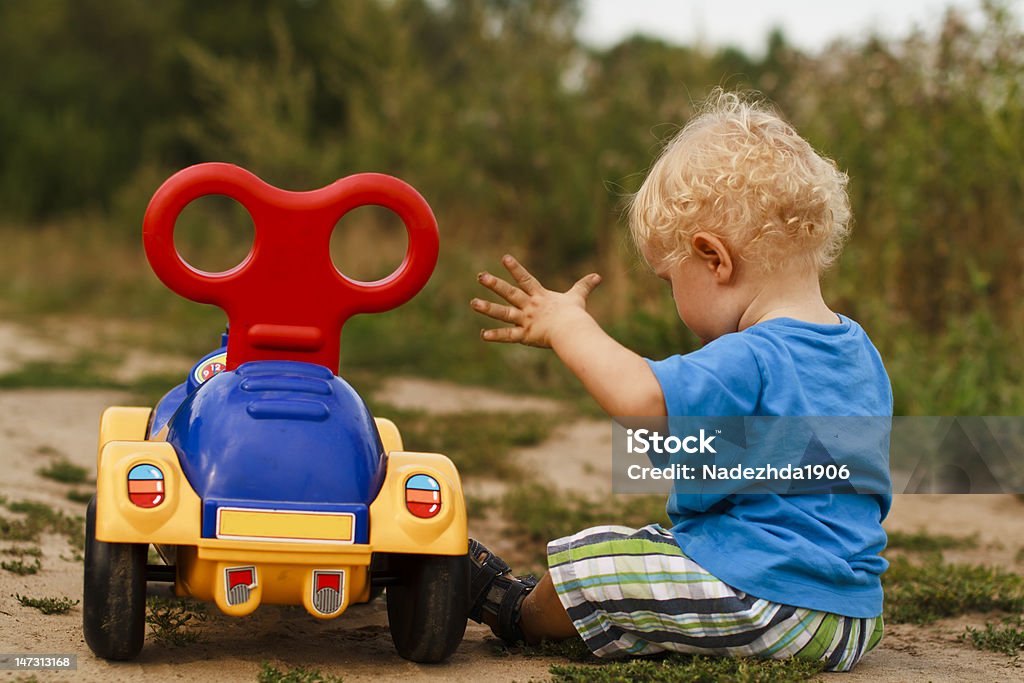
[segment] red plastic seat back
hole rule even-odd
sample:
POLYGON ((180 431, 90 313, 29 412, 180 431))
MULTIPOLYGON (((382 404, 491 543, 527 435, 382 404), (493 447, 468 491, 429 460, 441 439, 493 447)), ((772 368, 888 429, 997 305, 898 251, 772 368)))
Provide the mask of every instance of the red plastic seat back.
POLYGON ((221 163, 204 163, 181 170, 166 181, 153 196, 145 215, 143 233, 146 255, 155 273, 171 290, 193 301, 217 305, 226 312, 230 325, 227 361, 229 371, 248 361, 279 359, 312 362, 338 372, 341 329, 353 314, 388 311, 406 302, 423 289, 437 262, 439 241, 436 221, 428 204, 414 188, 399 179, 383 174, 367 173, 348 176, 316 191, 294 192, 277 189, 237 166, 221 163), (221 273, 206 273, 184 262, 173 243, 174 222, 187 204, 205 195, 225 195, 241 203, 252 217, 255 232, 252 250, 239 266, 221 273), (352 280, 337 270, 330 255, 330 238, 335 225, 348 211, 363 205, 380 205, 397 213, 408 230, 408 247, 403 262, 391 275, 371 283, 352 280))

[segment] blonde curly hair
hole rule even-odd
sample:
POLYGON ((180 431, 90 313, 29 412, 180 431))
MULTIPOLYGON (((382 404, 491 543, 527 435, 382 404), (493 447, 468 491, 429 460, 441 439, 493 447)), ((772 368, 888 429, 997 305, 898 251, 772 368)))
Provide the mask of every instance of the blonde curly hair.
POLYGON ((836 260, 851 229, 851 214, 846 187, 848 178, 832 160, 818 154, 773 108, 753 96, 715 90, 681 131, 668 142, 629 207, 629 220, 632 237, 642 252, 656 255, 660 263, 674 264, 692 255, 691 236, 700 231, 710 232, 738 251, 740 257, 767 272, 784 265, 797 264, 824 271, 836 260))

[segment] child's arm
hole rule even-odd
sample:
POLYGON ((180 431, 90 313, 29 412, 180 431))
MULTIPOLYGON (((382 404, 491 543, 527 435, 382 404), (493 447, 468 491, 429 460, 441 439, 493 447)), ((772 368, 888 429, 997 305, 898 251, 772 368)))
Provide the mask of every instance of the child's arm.
POLYGON ((470 303, 475 310, 499 321, 510 323, 512 327, 483 330, 480 336, 487 341, 516 343, 553 349, 566 366, 575 374, 602 408, 611 416, 663 416, 666 411, 661 387, 646 361, 607 335, 586 311, 586 299, 601 281, 598 274, 586 275, 565 293, 546 290, 514 257, 505 255, 503 263, 520 287, 514 286, 487 272, 478 275, 480 283, 507 301, 508 306, 477 299, 470 303))

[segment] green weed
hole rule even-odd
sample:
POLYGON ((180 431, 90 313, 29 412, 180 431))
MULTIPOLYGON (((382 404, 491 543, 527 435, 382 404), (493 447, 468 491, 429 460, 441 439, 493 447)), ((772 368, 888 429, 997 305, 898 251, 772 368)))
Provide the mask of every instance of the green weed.
POLYGON ((82 504, 88 504, 95 493, 94 491, 88 490, 72 489, 67 492, 66 498, 70 501, 82 504))
POLYGON ((769 660, 738 658, 715 658, 699 656, 671 655, 663 658, 646 658, 595 665, 555 665, 550 668, 552 680, 558 683, 627 683, 631 682, 660 683, 794 683, 814 679, 823 669, 823 663, 797 659, 769 660))
POLYGON ((22 557, 28 556, 42 558, 42 549, 37 546, 13 546, 11 547, 0 550, 0 554, 22 557))
POLYGON ((88 473, 87 469, 78 465, 72 463, 66 459, 62 459, 55 462, 46 467, 38 469, 37 472, 40 476, 62 483, 71 484, 85 483, 88 473))
POLYGON ((537 445, 547 439, 553 429, 565 419, 562 415, 527 412, 510 414, 500 413, 473 412, 450 415, 433 415, 417 411, 402 411, 383 405, 375 405, 373 414, 393 419, 402 435, 404 445, 411 450, 443 453, 452 459, 462 476, 476 476, 503 479, 511 479, 523 476, 522 466, 511 458, 511 450, 537 445))
POLYGON ((976 611, 986 612, 993 611, 1018 612, 1024 609, 1024 577, 995 567, 944 562, 938 555, 934 555, 917 564, 903 557, 892 558, 890 568, 882 577, 885 594, 885 617, 890 622, 925 624, 939 619, 976 611))
POLYGON ((19 519, 13 519, 0 516, 0 539, 11 541, 33 541, 38 540, 38 530, 36 529, 25 520, 19 519))
POLYGON ((84 550, 84 519, 80 516, 69 516, 44 504, 30 501, 18 501, 5 504, 11 512, 21 513, 25 516, 19 520, 0 517, 0 540, 23 541, 37 541, 41 532, 51 532, 64 536, 73 547, 79 550, 84 550))
POLYGON ((147 601, 146 623, 150 626, 150 633, 154 640, 165 645, 180 647, 201 641, 201 634, 192 628, 206 621, 208 616, 203 605, 194 601, 169 599, 158 596, 148 596, 147 601))
POLYGON ((322 674, 319 670, 308 669, 300 666, 282 671, 264 661, 257 678, 258 683, 340 683, 343 679, 338 676, 322 674))
POLYGON ((896 531, 887 532, 888 540, 887 549, 898 549, 903 551, 920 553, 929 552, 940 552, 944 550, 959 549, 969 549, 976 548, 978 544, 977 535, 962 537, 955 537, 943 534, 934 534, 922 530, 912 533, 896 531))
POLYGON ((127 391, 131 394, 131 401, 133 405, 155 406, 158 401, 169 391, 184 381, 185 377, 184 371, 180 373, 149 374, 139 377, 123 387, 127 391))
POLYGON ((35 361, 26 363, 17 369, 0 375, 0 388, 46 387, 109 388, 117 388, 121 386, 109 378, 108 374, 99 368, 110 365, 110 360, 91 353, 82 353, 69 361, 35 361))
POLYGON ((960 637, 960 641, 969 641, 975 648, 998 652, 1011 656, 1019 656, 1024 650, 1024 617, 1018 616, 1004 618, 1001 626, 991 623, 986 623, 983 631, 968 626, 965 631, 960 637))
POLYGON ((495 508, 496 502, 493 498, 464 495, 467 515, 470 519, 479 519, 486 518, 490 510, 495 508))
POLYGON ((509 490, 501 500, 502 515, 509 523, 511 532, 536 547, 532 560, 539 565, 546 565, 546 542, 601 524, 617 524, 639 527, 655 522, 668 525, 665 497, 660 495, 616 495, 614 506, 592 500, 578 493, 558 491, 542 484, 523 484, 509 490))
POLYGON ((597 663, 601 661, 592 654, 581 638, 572 638, 562 641, 543 641, 536 645, 530 645, 523 643, 515 646, 509 645, 499 640, 494 641, 494 653, 500 656, 519 655, 529 657, 559 657, 575 662, 588 662, 597 663))
POLYGON ((54 598, 50 597, 46 598, 31 598, 15 594, 16 598, 22 606, 34 608, 46 615, 60 614, 64 614, 68 612, 81 601, 73 600, 67 597, 54 598))
POLYGON ((0 562, 0 568, 21 576, 29 575, 33 575, 39 572, 42 567, 40 559, 37 556, 32 563, 26 564, 23 559, 0 562))

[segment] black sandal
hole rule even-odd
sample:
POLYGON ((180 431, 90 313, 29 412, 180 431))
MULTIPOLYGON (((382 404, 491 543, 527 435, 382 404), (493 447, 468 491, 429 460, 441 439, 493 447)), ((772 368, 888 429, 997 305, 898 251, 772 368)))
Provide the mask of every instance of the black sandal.
POLYGON ((471 563, 471 607, 468 617, 478 623, 483 623, 483 616, 485 612, 496 616, 496 625, 491 627, 494 634, 507 643, 514 644, 525 640, 519 624, 520 614, 523 601, 538 583, 533 576, 513 577, 509 565, 476 540, 469 539, 469 556, 471 563))

